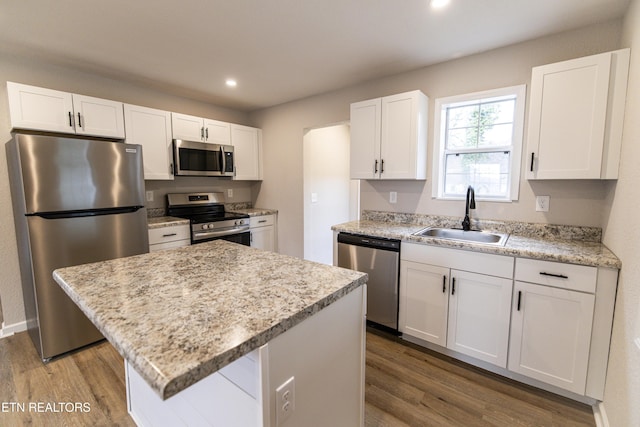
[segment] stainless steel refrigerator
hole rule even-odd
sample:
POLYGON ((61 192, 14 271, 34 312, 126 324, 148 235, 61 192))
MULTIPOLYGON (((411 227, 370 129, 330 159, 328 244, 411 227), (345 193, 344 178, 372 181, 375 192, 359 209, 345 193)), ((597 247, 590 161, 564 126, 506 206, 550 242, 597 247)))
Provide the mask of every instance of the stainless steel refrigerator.
POLYGON ((6 145, 27 325, 32 340, 44 361, 104 338, 52 278, 53 269, 132 255, 148 252, 148 237, 146 211, 144 204, 144 188, 141 146, 109 141, 38 135, 16 134, 6 145))

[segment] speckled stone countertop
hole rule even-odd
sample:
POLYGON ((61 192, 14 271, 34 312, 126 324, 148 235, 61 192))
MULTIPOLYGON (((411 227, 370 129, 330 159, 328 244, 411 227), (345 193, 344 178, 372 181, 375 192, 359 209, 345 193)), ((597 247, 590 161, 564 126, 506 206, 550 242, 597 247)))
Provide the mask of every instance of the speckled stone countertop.
POLYGON ((255 216, 274 215, 278 213, 278 211, 277 210, 262 208, 245 208, 241 209, 234 209, 229 211, 246 214, 250 216, 255 216))
POLYGON ((458 223, 439 217, 424 216, 417 222, 400 222, 386 221, 376 215, 370 213, 366 218, 372 218, 335 225, 331 230, 356 234, 397 239, 404 241, 488 253, 598 267, 621 268, 621 261, 604 245, 600 243, 598 231, 590 228, 578 227, 549 226, 542 224, 528 224, 492 221, 476 222, 475 226, 479 229, 510 233, 505 246, 498 246, 412 235, 427 226, 444 227, 461 227, 458 223))
POLYGON ((366 282, 365 274, 219 240, 186 247, 54 270, 54 278, 66 292, 118 351, 162 398, 166 399, 262 345, 334 302, 366 282))
POLYGON ((187 219, 168 216, 162 216, 160 217, 148 217, 147 220, 149 229, 152 229, 168 227, 179 225, 189 225, 190 221, 187 219))

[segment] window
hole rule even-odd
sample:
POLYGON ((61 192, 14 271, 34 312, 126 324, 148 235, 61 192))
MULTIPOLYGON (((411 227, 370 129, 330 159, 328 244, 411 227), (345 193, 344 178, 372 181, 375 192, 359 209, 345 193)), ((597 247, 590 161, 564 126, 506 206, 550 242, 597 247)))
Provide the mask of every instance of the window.
POLYGON ((510 201, 518 199, 526 85, 511 87, 457 96, 435 99, 435 115, 433 185, 433 194, 439 199, 456 199, 465 198, 468 185, 474 186, 476 198, 481 200, 510 201))

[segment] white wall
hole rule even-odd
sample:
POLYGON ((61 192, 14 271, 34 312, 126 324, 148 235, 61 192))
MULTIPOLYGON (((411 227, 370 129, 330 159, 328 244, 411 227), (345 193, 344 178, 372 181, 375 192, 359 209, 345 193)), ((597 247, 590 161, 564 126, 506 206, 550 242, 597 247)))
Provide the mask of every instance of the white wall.
POLYGON ((309 130, 304 137, 304 259, 324 263, 329 265, 333 264, 333 233, 330 226, 337 224, 350 221, 350 207, 352 199, 349 169, 350 127, 347 123, 309 130))
POLYGON ((638 165, 640 161, 640 0, 632 0, 624 21, 622 47, 631 47, 631 58, 621 158, 620 176, 609 199, 611 206, 604 229, 604 243, 622 260, 622 268, 619 280, 613 330, 613 335, 604 400, 604 407, 611 426, 640 426, 640 347, 633 342, 640 337, 640 223, 637 219, 638 205, 640 198, 640 169, 638 165))
MULTIPOLYGON (((279 209, 279 247, 282 253, 303 257, 303 223, 302 152, 303 130, 327 123, 341 122, 349 120, 349 103, 416 89, 420 89, 430 97, 429 111, 432 112, 435 98, 525 83, 529 85, 532 66, 618 49, 621 33, 621 21, 610 22, 514 45, 401 74, 255 112, 251 116, 255 125, 263 129, 264 157, 265 170, 263 182, 257 200, 258 205, 279 209)), ((479 202, 474 216, 486 219, 506 219, 535 222, 592 226, 601 226, 613 184, 604 182, 531 182, 521 179, 520 200, 514 203, 479 202), (551 195, 551 210, 547 213, 535 212, 535 195, 551 195)), ((461 202, 431 200, 431 179, 419 182, 399 181, 361 181, 361 209, 369 209, 460 216, 463 210, 461 202), (388 191, 397 191, 398 203, 393 205, 388 203, 388 191)), ((432 152, 433 123, 429 123, 429 136, 428 153, 432 152)))
MULTIPOLYGON (((247 114, 163 93, 136 85, 101 77, 42 60, 0 53, 0 141, 2 145, 11 138, 7 96, 6 91, 6 81, 12 81, 130 103, 242 124, 250 125, 247 114)), ((0 282, 0 301, 2 305, 2 315, 5 326, 10 327, 25 320, 12 209, 8 178, 5 150, 3 146, 0 152, 0 233, 3 237, 0 241, 0 271, 2 275, 0 282)), ((234 183, 237 190, 233 201, 250 201, 251 183, 234 183), (247 200, 240 200, 241 196, 247 200)), ((208 186, 207 180, 196 182, 192 180, 187 183, 193 186, 208 186)), ((154 183, 149 186, 156 190, 164 188, 162 184, 154 183)), ((159 197, 152 207, 164 200, 159 197)))

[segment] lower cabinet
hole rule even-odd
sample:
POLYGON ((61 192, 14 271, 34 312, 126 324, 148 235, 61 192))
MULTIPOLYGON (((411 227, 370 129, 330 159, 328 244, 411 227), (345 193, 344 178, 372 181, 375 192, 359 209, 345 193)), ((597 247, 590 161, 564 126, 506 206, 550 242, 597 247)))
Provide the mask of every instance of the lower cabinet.
POLYGON ((595 301, 595 290, 598 270, 594 267, 574 266, 530 260, 516 260, 516 279, 528 280, 535 283, 520 281, 515 282, 509 362, 509 370, 578 394, 584 394, 587 380, 595 301), (529 274, 536 271, 540 274, 529 274))
POLYGON ((505 376, 579 400, 585 398, 603 400, 614 310, 618 270, 496 255, 403 242, 401 248, 399 329, 405 339, 478 365, 505 376))
POLYGON ((512 288, 513 258, 411 244, 403 244, 401 251, 399 326, 400 332, 485 361, 506 369, 512 288), (504 277, 491 276, 488 271, 504 277), (471 271, 459 270, 464 267, 471 271), (438 263, 433 265, 425 262, 438 263))
POLYGON ((185 246, 190 246, 190 227, 188 223, 183 225, 178 225, 149 229, 149 251, 151 252, 185 246))
POLYGON ((251 247, 257 248, 270 251, 276 251, 275 215, 265 215, 261 216, 250 217, 250 223, 251 247))
POLYGON ((451 270, 451 288, 449 300, 449 307, 447 341, 448 348, 504 368, 507 366, 507 355, 509 339, 509 331, 512 288, 512 280, 508 279, 456 270, 451 270))

